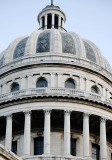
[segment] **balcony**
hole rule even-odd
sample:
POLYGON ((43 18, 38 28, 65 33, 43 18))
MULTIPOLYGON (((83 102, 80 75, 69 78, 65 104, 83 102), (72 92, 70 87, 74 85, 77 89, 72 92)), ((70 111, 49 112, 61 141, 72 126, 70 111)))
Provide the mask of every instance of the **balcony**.
POLYGON ((47 97, 51 96, 54 97, 60 97, 75 98, 91 101, 104 104, 108 106, 112 107, 112 100, 102 96, 98 94, 93 93, 79 90, 74 89, 62 88, 50 88, 46 87, 48 88, 38 88, 22 90, 14 92, 11 92, 6 94, 2 94, 0 97, 0 103, 1 103, 14 100, 26 98, 31 97, 29 98, 38 97, 47 97))

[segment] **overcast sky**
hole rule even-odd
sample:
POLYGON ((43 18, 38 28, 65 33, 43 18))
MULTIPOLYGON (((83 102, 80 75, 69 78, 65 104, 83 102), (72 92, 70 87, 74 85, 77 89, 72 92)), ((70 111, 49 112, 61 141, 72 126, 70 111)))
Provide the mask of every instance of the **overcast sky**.
MULTIPOLYGON (((65 26, 66 30, 69 31, 73 31, 77 33, 82 37, 88 39, 92 41, 99 47, 103 54, 112 66, 112 0, 54 0, 54 4, 60 6, 61 9, 65 12, 67 19, 65 26)), ((20 36, 27 35, 31 34, 33 31, 39 28, 37 20, 37 16, 38 14, 45 6, 50 4, 50 0, 0 0, 0 52, 7 48, 10 43, 16 38, 20 36)))

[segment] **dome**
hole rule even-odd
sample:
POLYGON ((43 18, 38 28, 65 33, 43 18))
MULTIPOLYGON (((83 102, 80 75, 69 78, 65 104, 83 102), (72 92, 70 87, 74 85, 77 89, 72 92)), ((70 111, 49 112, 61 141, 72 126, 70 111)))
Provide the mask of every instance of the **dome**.
POLYGON ((97 46, 92 42, 86 39, 81 38, 79 35, 73 32, 67 32, 55 29, 39 30, 34 31, 30 36, 28 36, 18 38, 12 42, 9 46, 3 53, 0 58, 0 67, 2 67, 2 65, 12 62, 21 58, 23 58, 31 56, 50 55, 56 55, 69 56, 79 60, 82 59, 85 61, 89 62, 94 65, 96 64, 97 65, 103 68, 109 72, 111 72, 111 68, 109 64, 106 59, 102 56, 101 52, 97 46))

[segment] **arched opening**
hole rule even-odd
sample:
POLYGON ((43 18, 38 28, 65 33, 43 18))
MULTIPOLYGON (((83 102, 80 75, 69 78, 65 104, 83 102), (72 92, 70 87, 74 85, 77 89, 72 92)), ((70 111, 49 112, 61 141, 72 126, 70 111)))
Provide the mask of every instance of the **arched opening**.
POLYGON ((91 92, 94 93, 98 94, 99 92, 99 88, 95 85, 91 87, 91 92))
POLYGON ((47 19, 47 27, 49 30, 52 26, 52 15, 50 14, 48 14, 47 19))
POLYGON ((72 138, 71 139, 71 154, 72 156, 76 156, 76 139, 72 138))
POLYGON ((73 79, 68 79, 65 83, 65 88, 69 88, 74 89, 76 88, 75 83, 73 79))
POLYGON ((36 84, 36 88, 41 88, 48 87, 48 83, 45 78, 42 78, 38 79, 38 80, 36 84))
POLYGON ((14 92, 19 90, 19 84, 17 82, 13 82, 15 83, 12 83, 11 88, 11 92, 14 92))
POLYGON ((34 155, 42 155, 43 153, 44 139, 43 137, 36 137, 38 138, 34 138, 34 155))
POLYGON ((55 13, 55 19, 54 28, 58 29, 58 17, 55 13))
POLYGON ((61 16, 61 27, 63 27, 63 18, 61 16))

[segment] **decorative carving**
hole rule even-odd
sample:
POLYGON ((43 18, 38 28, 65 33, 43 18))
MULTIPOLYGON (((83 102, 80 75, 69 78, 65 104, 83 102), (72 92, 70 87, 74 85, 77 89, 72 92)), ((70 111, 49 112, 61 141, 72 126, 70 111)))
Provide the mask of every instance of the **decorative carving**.
POLYGON ((101 117, 100 120, 102 122, 106 122, 107 119, 105 117, 101 117))
POLYGON ((38 37, 36 49, 36 53, 46 52, 50 52, 50 32, 43 32, 45 33, 40 33, 39 37, 38 37))
POLYGON ((88 119, 91 114, 89 113, 84 112, 86 113, 83 113, 83 117, 88 117, 88 119))
POLYGON ((70 116, 70 115, 72 111, 70 110, 65 110, 64 112, 66 116, 70 116))
POLYGON ((13 59, 19 58, 23 56, 24 56, 26 43, 27 43, 28 37, 27 37, 23 39, 22 39, 17 45, 14 52, 13 59))
POLYGON ((86 51, 86 58, 93 62, 96 62, 96 59, 95 54, 92 48, 88 43, 84 41, 84 43, 86 51))
POLYGON ((71 35, 67 33, 61 33, 62 41, 62 51, 65 53, 69 53, 76 54, 75 46, 74 41, 71 35))
POLYGON ((28 115, 32 114, 31 113, 31 111, 29 110, 25 111, 24 112, 25 116, 28 115))
POLYGON ((51 111, 51 109, 48 109, 44 110, 45 115, 50 115, 51 111))

